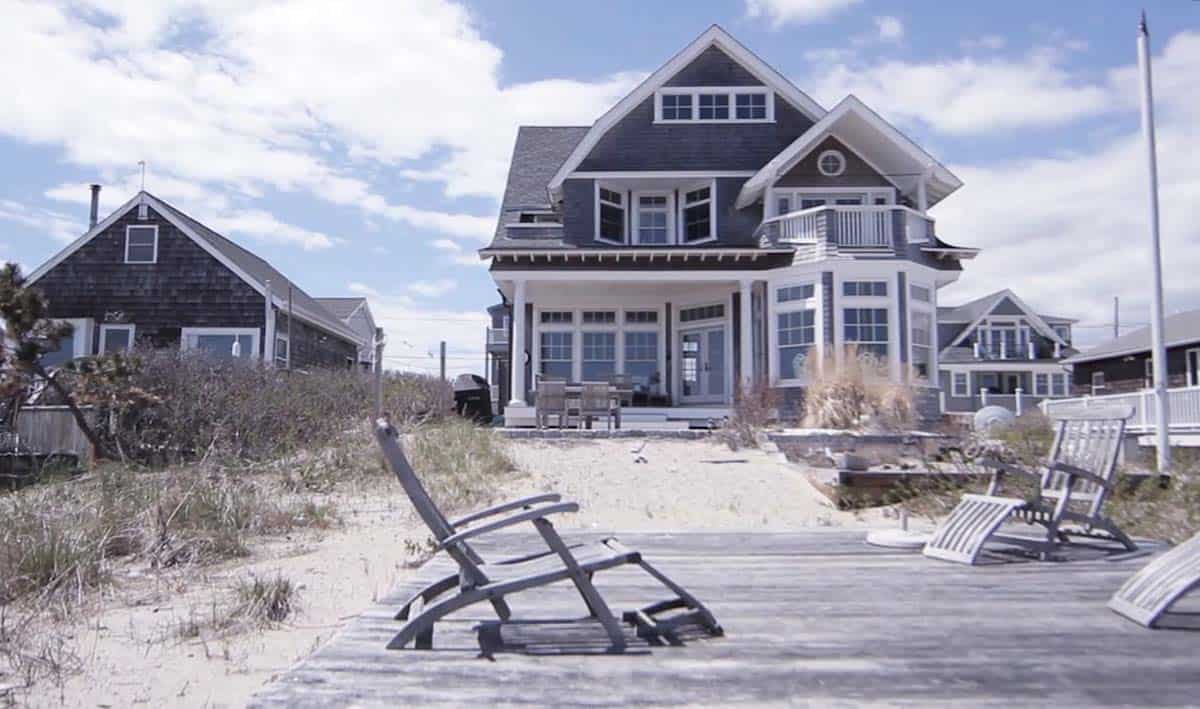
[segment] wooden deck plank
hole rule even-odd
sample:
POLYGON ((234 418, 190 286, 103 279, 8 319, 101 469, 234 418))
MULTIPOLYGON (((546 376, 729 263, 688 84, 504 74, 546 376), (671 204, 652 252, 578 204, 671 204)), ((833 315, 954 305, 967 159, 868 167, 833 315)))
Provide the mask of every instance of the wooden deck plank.
MULTIPOLYGON (((1145 559, 1113 561, 1084 559, 1061 563, 1012 563, 983 567, 965 567, 865 545, 862 532, 824 530, 793 534, 723 533, 635 534, 617 536, 707 603, 727 631, 727 638, 689 640, 684 647, 648 647, 628 632, 634 652, 620 656, 589 654, 607 643, 595 624, 527 624, 502 628, 505 643, 532 642, 527 652, 500 652, 491 662, 480 658, 475 626, 493 619, 486 605, 466 609, 438 627, 432 651, 387 651, 383 647, 400 626, 390 618, 403 598, 429 580, 453 569, 444 559, 436 559, 365 612, 333 640, 258 694, 254 706, 360 706, 498 704, 598 705, 627 703, 784 704, 1030 705, 1193 705, 1200 700, 1200 632, 1145 630, 1105 609, 1107 598, 1145 559)), ((584 613, 578 595, 567 585, 510 596, 517 617, 576 619, 584 613)), ((630 608, 663 597, 652 580, 632 568, 597 574, 597 584, 615 610, 630 608)), ((513 548, 537 549, 537 539, 512 535, 495 537, 480 551, 489 556, 513 548)))

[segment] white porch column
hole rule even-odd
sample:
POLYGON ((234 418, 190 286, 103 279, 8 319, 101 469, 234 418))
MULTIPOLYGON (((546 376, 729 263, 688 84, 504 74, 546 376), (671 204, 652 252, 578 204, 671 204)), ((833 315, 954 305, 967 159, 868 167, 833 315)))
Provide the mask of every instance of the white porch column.
POLYGON ((739 335, 741 380, 744 389, 748 389, 754 382, 753 361, 752 292, 752 280, 744 279, 739 282, 739 291, 740 331, 739 335))
POLYGON ((511 398, 507 405, 512 406, 525 406, 527 403, 525 399, 525 366, 524 355, 526 347, 525 337, 526 321, 526 282, 521 280, 514 282, 512 305, 512 334, 510 350, 511 388, 511 398))

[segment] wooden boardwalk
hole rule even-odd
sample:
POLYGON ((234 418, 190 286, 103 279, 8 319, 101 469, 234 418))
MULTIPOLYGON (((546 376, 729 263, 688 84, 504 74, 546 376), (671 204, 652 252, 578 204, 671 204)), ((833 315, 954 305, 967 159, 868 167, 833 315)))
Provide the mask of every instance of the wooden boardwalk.
MULTIPOLYGON (((1105 609, 1110 594, 1147 559, 1112 561, 1087 556, 1060 563, 1015 562, 969 567, 930 560, 917 554, 867 547, 862 531, 820 530, 783 534, 694 533, 617 535, 707 603, 726 630, 725 638, 690 638, 684 647, 650 647, 630 633, 632 651, 620 656, 602 654, 605 638, 599 627, 584 623, 506 625, 501 632, 503 646, 489 659, 481 656, 477 625, 492 618, 487 605, 466 609, 438 627, 433 651, 383 649, 399 627, 391 617, 403 598, 425 580, 448 573, 450 566, 438 558, 362 615, 333 640, 257 694, 253 706, 373 706, 729 704, 968 706, 1200 706, 1200 631, 1143 629, 1105 609)), ((569 585, 509 597, 516 616, 523 618, 579 618, 583 605, 569 585)), ((598 574, 597 584, 616 611, 661 598, 659 588, 631 568, 598 574)), ((505 536, 479 547, 485 555, 503 545, 533 548, 537 536, 505 536)))

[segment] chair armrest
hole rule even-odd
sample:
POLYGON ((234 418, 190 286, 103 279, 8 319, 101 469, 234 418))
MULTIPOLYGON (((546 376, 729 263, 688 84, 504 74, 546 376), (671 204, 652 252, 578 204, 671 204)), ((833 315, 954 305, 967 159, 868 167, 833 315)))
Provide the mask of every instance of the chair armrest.
POLYGON ((578 511, 579 507, 578 503, 556 503, 521 511, 516 514, 453 534, 442 541, 438 546, 439 551, 462 541, 528 521, 544 519, 547 515, 563 513, 573 513, 578 511))
POLYGON ((502 503, 474 512, 455 520, 448 522, 453 529, 483 518, 510 511, 518 508, 527 507, 537 503, 550 502, 557 502, 561 501, 561 495, 554 493, 544 493, 502 503))
POLYGON ((1112 481, 1110 481, 1087 470, 1061 462, 1048 463, 1049 470, 1065 473, 1070 478, 1069 483, 1073 484, 1073 479, 1083 479, 1109 490, 1113 489, 1114 485, 1112 481))

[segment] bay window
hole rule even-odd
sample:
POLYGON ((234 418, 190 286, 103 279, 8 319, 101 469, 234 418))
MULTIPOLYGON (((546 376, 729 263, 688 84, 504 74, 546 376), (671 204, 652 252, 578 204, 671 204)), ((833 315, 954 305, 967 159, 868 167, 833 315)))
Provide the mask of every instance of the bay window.
POLYGON ((776 333, 772 339, 775 344, 776 372, 780 381, 799 380, 805 376, 805 364, 817 342, 816 323, 819 304, 816 298, 817 291, 815 283, 800 283, 775 287, 773 295, 775 301, 774 314, 776 333))
POLYGON ((917 376, 923 379, 931 378, 933 365, 932 354, 932 317, 930 313, 918 310, 914 310, 911 315, 912 325, 911 333, 912 337, 912 351, 913 367, 917 376))
POLYGON ((888 323, 888 312, 886 308, 845 308, 843 312, 843 322, 844 326, 843 337, 846 346, 856 346, 859 354, 869 354, 883 361, 887 361, 889 340, 888 323))

